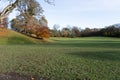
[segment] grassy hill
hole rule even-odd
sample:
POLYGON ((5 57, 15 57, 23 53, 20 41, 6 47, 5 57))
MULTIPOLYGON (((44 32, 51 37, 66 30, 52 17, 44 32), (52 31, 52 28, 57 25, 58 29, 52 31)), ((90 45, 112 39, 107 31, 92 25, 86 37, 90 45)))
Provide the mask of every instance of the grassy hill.
POLYGON ((12 30, 7 30, 4 32, 0 33, 1 34, 3 35, 0 35, 0 44, 37 44, 43 42, 43 40, 41 40, 30 37, 27 36, 12 30))

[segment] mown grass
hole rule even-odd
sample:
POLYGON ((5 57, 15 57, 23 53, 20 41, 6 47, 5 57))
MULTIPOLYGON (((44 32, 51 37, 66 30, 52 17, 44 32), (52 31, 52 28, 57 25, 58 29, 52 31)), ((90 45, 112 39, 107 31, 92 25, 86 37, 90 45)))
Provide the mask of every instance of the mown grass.
POLYGON ((51 43, 45 43, 26 45, 27 44, 21 45, 0 45, 0 72, 3 73, 8 73, 12 72, 21 74, 22 75, 35 75, 42 78, 53 80, 120 80, 120 39, 118 38, 89 37, 90 38, 50 38, 50 40, 54 41, 51 43))

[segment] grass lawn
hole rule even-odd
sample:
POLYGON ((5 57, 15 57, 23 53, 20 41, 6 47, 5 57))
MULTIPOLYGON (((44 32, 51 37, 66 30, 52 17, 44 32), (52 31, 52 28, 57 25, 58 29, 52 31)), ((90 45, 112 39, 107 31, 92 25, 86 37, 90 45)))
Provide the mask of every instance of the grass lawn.
POLYGON ((31 80, 31 77, 35 77, 35 80, 120 80, 120 38, 115 38, 95 37, 88 37, 86 38, 51 38, 49 39, 54 42, 49 43, 44 43, 25 45, 26 44, 12 45, 0 45, 0 78, 1 80, 3 79, 3 75, 8 77, 8 78, 13 75, 14 76, 20 77, 21 76, 25 78, 20 80, 31 80))

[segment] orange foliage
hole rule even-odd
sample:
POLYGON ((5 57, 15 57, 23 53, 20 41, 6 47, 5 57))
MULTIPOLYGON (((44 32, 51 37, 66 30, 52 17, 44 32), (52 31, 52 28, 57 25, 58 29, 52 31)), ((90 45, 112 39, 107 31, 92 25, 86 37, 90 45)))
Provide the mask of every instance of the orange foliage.
POLYGON ((5 28, 1 28, 0 26, 0 37, 8 36, 8 30, 5 28))
POLYGON ((42 26, 44 27, 40 27, 37 32, 38 32, 38 35, 43 38, 49 38, 50 36, 50 32, 48 27, 42 26))
POLYGON ((35 26, 28 26, 30 27, 26 26, 25 27, 25 31, 26 33, 35 34, 37 38, 49 38, 50 36, 50 32, 48 27, 44 26, 37 26, 33 25, 35 26))
POLYGON ((8 35, 7 24, 7 19, 5 18, 1 20, 0 21, 0 37, 7 36, 8 35))
POLYGON ((49 38, 50 36, 50 32, 48 27, 44 26, 42 27, 35 27, 32 29, 32 33, 36 35, 37 37, 44 38, 49 38))

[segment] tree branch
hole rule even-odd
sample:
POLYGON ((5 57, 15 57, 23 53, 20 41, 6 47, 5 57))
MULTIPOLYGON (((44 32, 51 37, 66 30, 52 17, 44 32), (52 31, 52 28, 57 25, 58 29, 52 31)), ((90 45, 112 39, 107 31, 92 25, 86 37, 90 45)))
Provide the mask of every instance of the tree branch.
POLYGON ((54 2, 56 0, 43 0, 49 4, 54 5, 55 5, 54 2))
POLYGON ((0 19, 3 19, 7 17, 14 9, 15 7, 16 9, 16 7, 20 1, 21 0, 16 0, 13 4, 9 4, 8 6, 4 8, 2 12, 0 14, 0 19))

